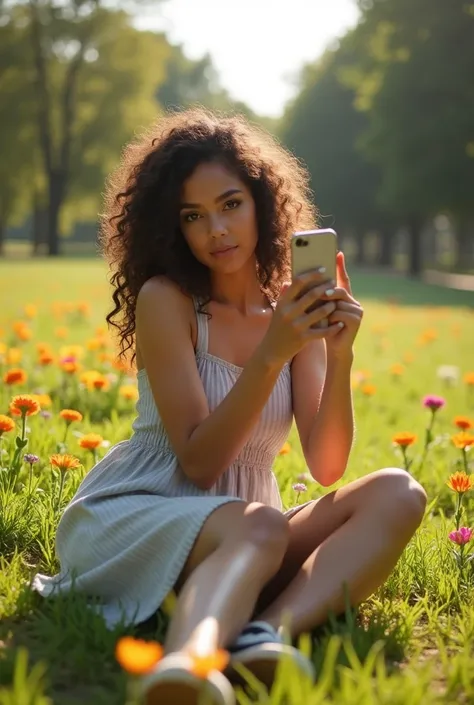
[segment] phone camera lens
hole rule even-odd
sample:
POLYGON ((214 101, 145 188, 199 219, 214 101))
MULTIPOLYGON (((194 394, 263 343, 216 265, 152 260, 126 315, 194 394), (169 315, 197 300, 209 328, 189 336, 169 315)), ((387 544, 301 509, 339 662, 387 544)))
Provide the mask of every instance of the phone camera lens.
POLYGON ((308 241, 304 238, 297 238, 296 243, 296 247, 304 247, 308 245, 308 241))

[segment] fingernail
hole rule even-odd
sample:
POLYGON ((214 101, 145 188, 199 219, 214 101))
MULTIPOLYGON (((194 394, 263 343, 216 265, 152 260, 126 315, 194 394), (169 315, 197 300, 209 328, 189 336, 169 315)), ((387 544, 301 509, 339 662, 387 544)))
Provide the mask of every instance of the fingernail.
POLYGON ((338 322, 338 324, 337 324, 339 328, 343 328, 344 327, 344 323, 342 322, 338 322))
POLYGON ((322 274, 326 272, 326 268, 324 267, 319 267, 317 270, 318 273, 322 274))
POLYGON ((334 295, 335 291, 334 289, 330 288, 326 290, 325 293, 326 296, 330 296, 334 295))

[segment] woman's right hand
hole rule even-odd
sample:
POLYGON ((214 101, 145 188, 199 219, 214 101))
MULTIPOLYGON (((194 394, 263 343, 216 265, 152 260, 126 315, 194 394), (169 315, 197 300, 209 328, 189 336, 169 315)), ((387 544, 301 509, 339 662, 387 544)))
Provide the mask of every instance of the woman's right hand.
POLYGON ((318 271, 312 271, 296 277, 284 292, 278 302, 269 328, 262 343, 265 354, 272 360, 282 365, 294 356, 310 341, 331 337, 337 334, 341 329, 338 323, 323 327, 318 327, 319 323, 328 317, 336 309, 336 303, 322 298, 326 291, 334 287, 335 283, 327 280, 327 275, 318 271), (309 311, 316 304, 317 308, 309 311))

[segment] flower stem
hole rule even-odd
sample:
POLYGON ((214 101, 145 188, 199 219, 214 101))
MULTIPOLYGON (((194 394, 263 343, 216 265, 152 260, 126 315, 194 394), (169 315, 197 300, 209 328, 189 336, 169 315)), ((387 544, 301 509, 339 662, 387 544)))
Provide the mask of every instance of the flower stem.
POLYGON ((469 474, 469 471, 467 453, 466 448, 462 448, 461 450, 462 452, 464 471, 467 473, 465 474, 469 474))
POLYGON ((60 484, 58 496, 57 505, 56 511, 58 512, 60 508, 60 506, 62 495, 65 477, 65 473, 64 472, 60 472, 60 484))
POLYGON ((463 493, 458 491, 457 496, 457 502, 454 519, 455 517, 455 522, 456 530, 458 531, 460 527, 461 520, 462 514, 462 509, 463 493))
POLYGON ((69 429, 70 424, 66 421, 66 427, 63 439, 63 444, 67 443, 66 442, 67 437, 69 429))

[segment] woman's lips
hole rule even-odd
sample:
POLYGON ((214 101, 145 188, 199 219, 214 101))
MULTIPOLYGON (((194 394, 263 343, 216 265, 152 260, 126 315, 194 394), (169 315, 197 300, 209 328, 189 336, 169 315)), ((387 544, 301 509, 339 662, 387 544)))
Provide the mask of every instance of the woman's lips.
POLYGON ((220 257, 224 257, 224 256, 232 254, 237 248, 237 246, 234 246, 227 248, 220 250, 219 250, 212 252, 213 256, 220 257))

